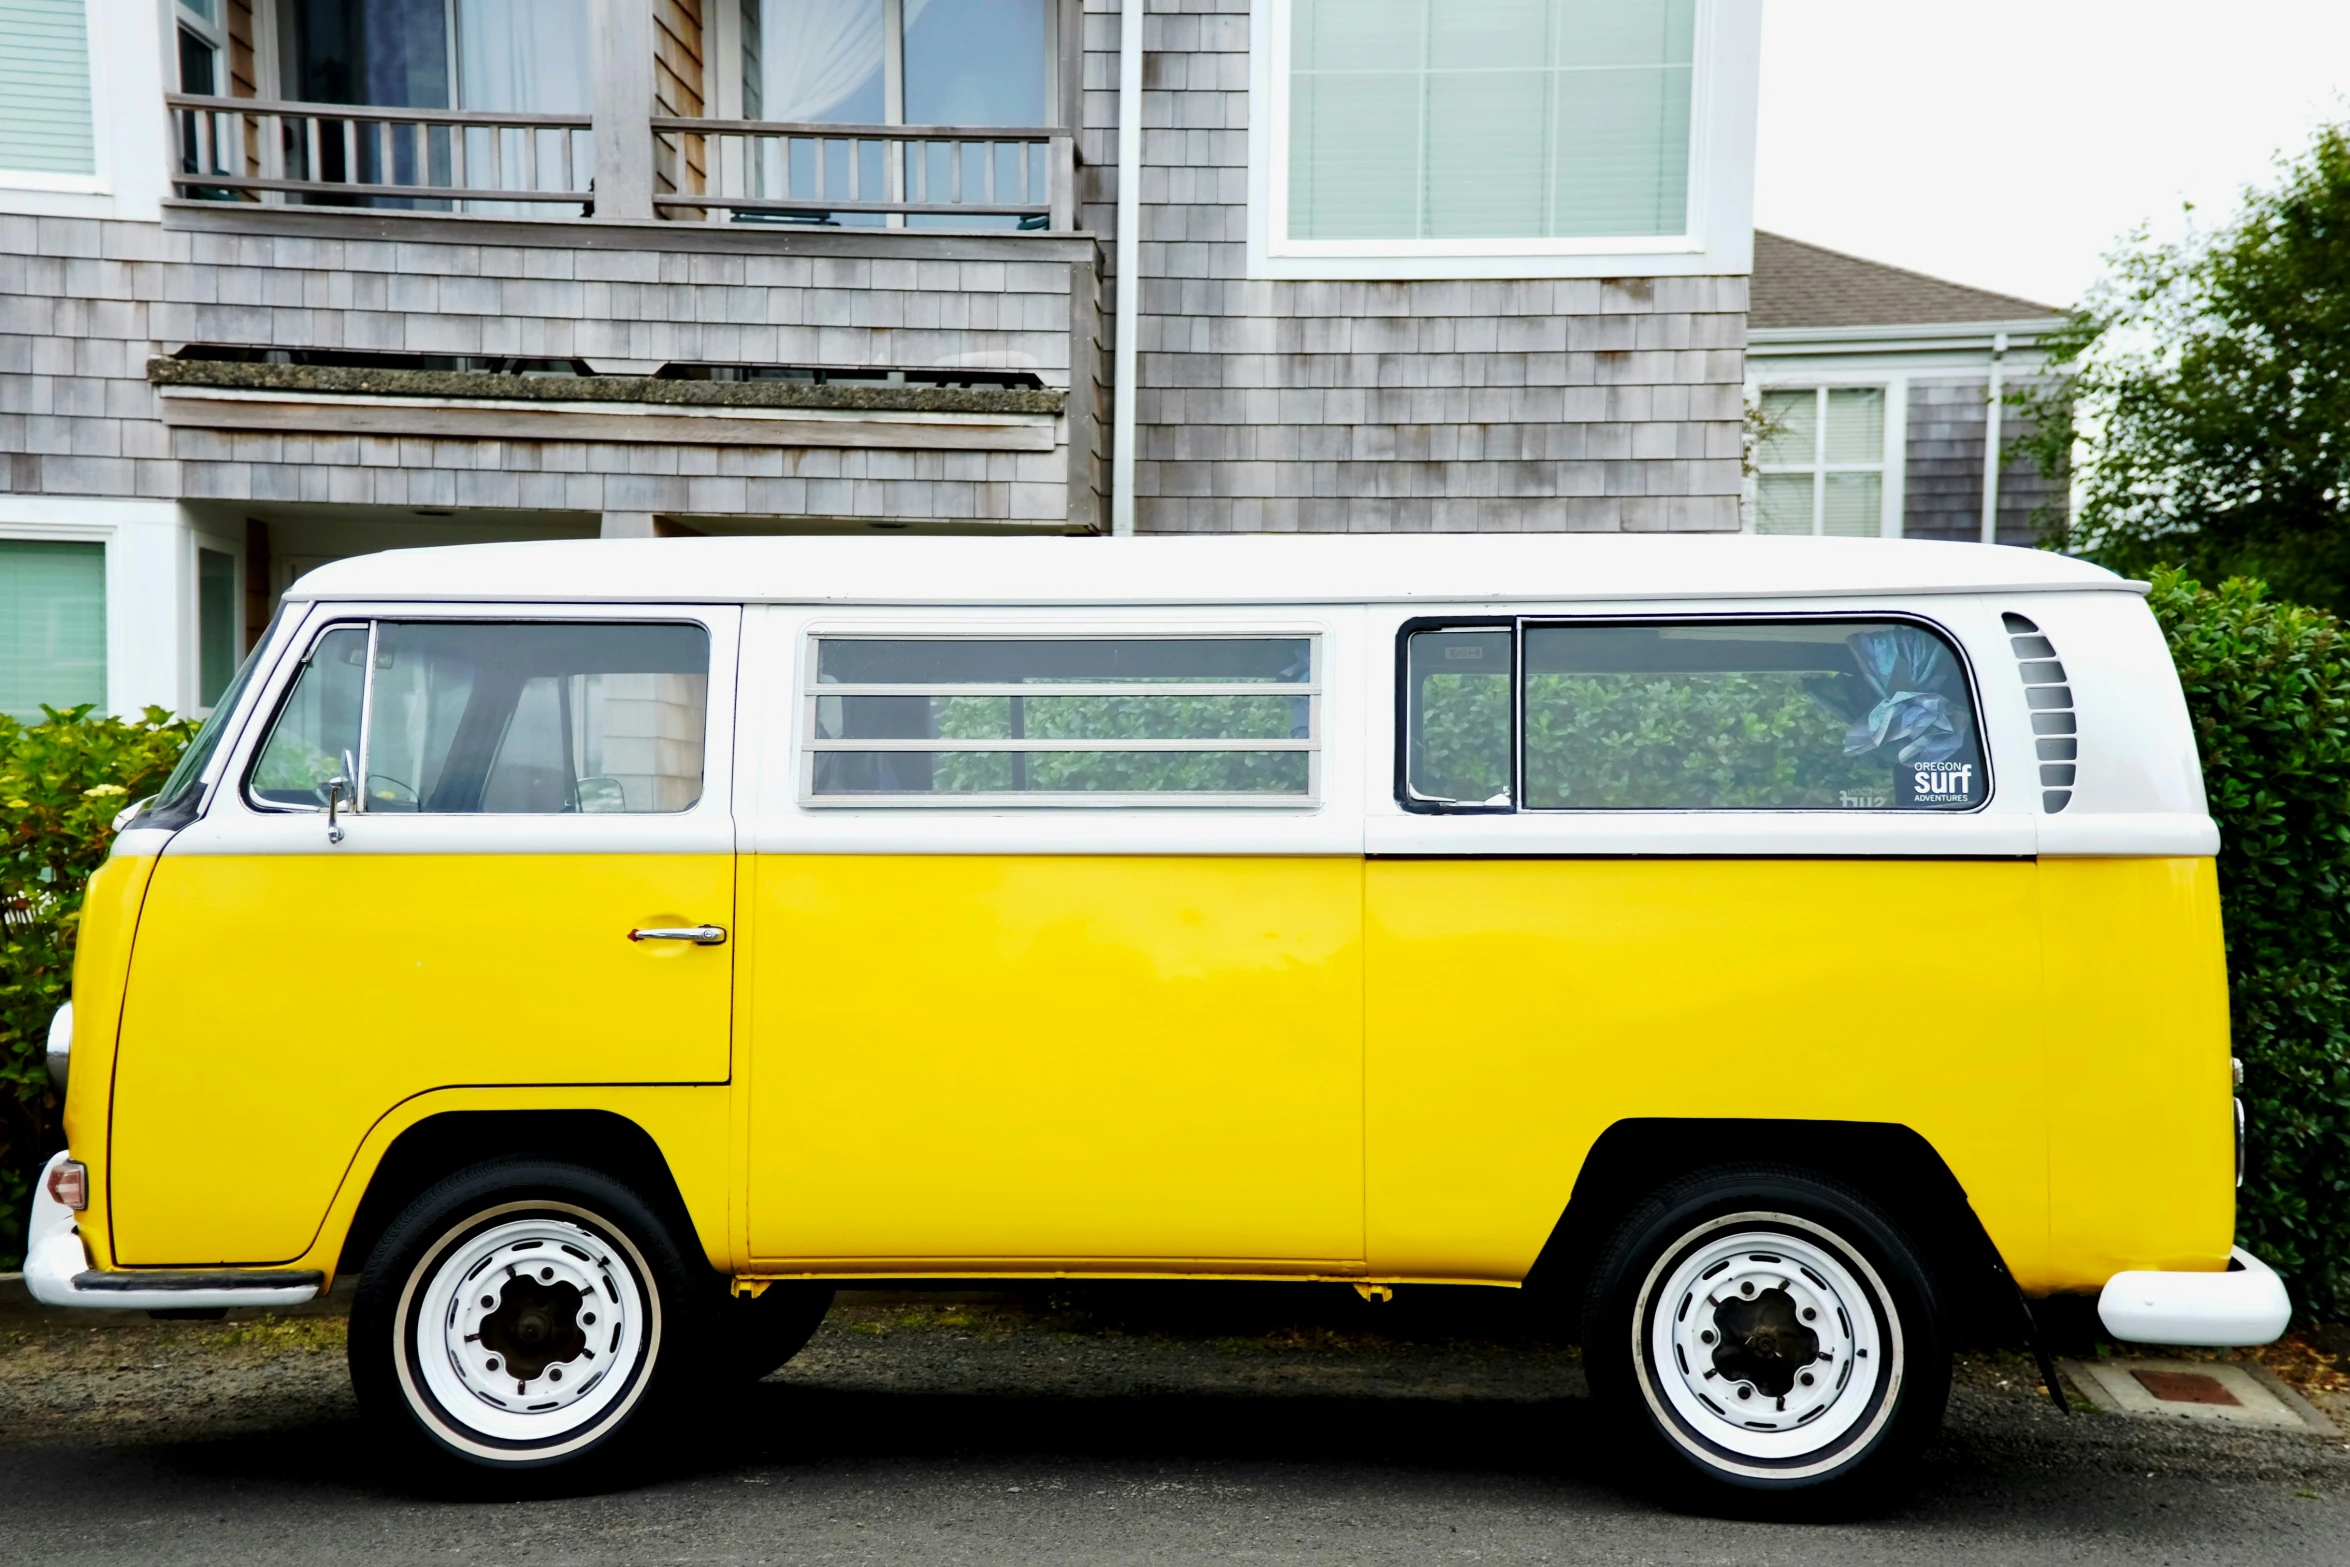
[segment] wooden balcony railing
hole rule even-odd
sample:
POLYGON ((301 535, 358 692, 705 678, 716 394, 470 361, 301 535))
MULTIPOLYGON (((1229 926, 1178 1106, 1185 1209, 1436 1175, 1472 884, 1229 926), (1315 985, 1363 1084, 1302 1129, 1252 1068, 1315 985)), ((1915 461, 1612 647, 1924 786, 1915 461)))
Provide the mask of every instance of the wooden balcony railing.
POLYGON ((1066 232, 1075 228, 1075 147, 1072 133, 1054 128, 859 125, 659 117, 651 126, 673 156, 659 161, 670 167, 705 169, 704 189, 659 191, 652 197, 655 208, 726 212, 745 218, 824 223, 878 216, 886 223, 912 216, 1018 220, 1020 227, 1066 232))
POLYGON ((355 106, 168 94, 179 146, 173 183, 183 196, 284 202, 288 197, 338 204, 493 202, 568 205, 575 216, 590 200, 594 165, 590 116, 355 106))

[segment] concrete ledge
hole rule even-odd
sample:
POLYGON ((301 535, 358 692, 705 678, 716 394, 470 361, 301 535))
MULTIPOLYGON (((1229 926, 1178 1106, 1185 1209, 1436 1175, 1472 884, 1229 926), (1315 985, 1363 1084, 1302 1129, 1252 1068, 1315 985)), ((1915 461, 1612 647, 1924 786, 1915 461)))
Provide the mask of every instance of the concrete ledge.
POLYGON ((433 439, 724 446, 1050 452, 1059 445, 1059 421, 1051 415, 869 412, 751 407, 671 407, 615 402, 349 395, 203 386, 164 386, 159 389, 159 417, 166 426, 266 433, 342 436, 419 436, 433 439))
POLYGON ((621 403, 684 408, 775 408, 851 411, 1057 416, 1067 408, 1068 392, 1052 388, 959 388, 913 385, 822 385, 781 381, 701 381, 628 376, 520 376, 478 371, 439 371, 259 363, 157 357, 147 361, 147 378, 157 387, 210 388, 444 399, 479 398, 508 402, 621 403))

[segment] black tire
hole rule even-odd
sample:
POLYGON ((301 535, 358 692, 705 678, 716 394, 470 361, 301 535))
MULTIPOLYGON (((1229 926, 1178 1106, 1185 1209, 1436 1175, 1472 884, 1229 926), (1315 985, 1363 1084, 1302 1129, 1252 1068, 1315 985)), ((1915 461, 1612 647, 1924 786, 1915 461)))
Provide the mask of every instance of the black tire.
POLYGON ((1838 1512, 1880 1504, 1897 1493, 1918 1453, 1940 1424, 1951 1383, 1948 1329, 1931 1273, 1901 1228, 1858 1193, 1799 1170, 1747 1165, 1699 1172, 1652 1195, 1620 1225, 1592 1275, 1584 1312, 1583 1355, 1606 1441, 1620 1441, 1662 1499, 1708 1510, 1838 1512))
POLYGON ((739 1384, 756 1382, 789 1362, 815 1334, 830 1308, 836 1290, 829 1284, 777 1281, 755 1297, 747 1295, 722 1300, 715 1320, 713 1380, 722 1383, 739 1384))
POLYGON ((417 1198, 384 1233, 366 1264, 351 1315, 347 1357, 362 1410, 380 1426, 442 1460, 500 1471, 542 1470, 600 1458, 656 1420, 679 1373, 680 1347, 707 1340, 696 1330, 708 1312, 706 1269, 689 1269, 671 1232, 641 1195, 601 1172, 553 1161, 509 1160, 476 1166, 445 1178, 417 1198))

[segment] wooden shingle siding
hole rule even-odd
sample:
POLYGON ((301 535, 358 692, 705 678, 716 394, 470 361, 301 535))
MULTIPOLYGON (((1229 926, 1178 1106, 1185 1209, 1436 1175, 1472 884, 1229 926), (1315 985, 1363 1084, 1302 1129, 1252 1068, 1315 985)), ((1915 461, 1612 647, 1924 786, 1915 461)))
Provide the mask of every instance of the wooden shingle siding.
MULTIPOLYGON (((1983 512, 1985 444, 1988 426, 1988 381, 1980 377, 1968 379, 1913 379, 1909 384, 1903 517, 1903 534, 1911 537, 1979 542, 1983 512)), ((2001 468, 1996 542, 2028 546, 2037 542, 2033 513, 2050 500, 2062 501, 2063 486, 2041 478, 2031 461, 2010 455, 2001 468)), ((2003 409, 2001 445, 2008 452, 2031 429, 2010 401, 2003 409)))
POLYGON ((783 236, 668 226, 657 248, 630 248, 626 230, 386 216, 358 239, 348 218, 217 205, 174 216, 174 226, 0 215, 0 343, 17 345, 0 363, 0 492, 384 505, 1092 527, 1099 516, 1106 416, 1098 397, 1104 371, 1091 241, 836 233, 783 236), (496 356, 919 368, 982 364, 1029 368, 1049 385, 1072 388, 1066 440, 1052 451, 911 451, 281 435, 164 427, 144 363, 190 343, 496 356))
MULTIPOLYGON (((656 112, 663 116, 700 117, 705 113, 705 86, 703 0, 653 0, 656 112)), ((699 194, 706 189, 707 139, 700 136, 664 135, 655 139, 655 181, 657 192, 699 194)), ((679 215, 698 221, 701 214, 684 208, 679 215)))
POLYGON ((251 0, 228 0, 225 15, 225 30, 228 42, 226 62, 229 80, 228 95, 239 97, 259 97, 254 43, 255 35, 255 17, 251 0))
MULTIPOLYGON (((1249 0, 1151 0, 1146 26, 1137 526, 1140 531, 1735 530, 1737 526, 1746 281, 1743 277, 1512 282, 1268 282, 1246 278, 1249 0)), ((1114 231, 1119 0, 1084 0, 1084 227, 1114 231)))

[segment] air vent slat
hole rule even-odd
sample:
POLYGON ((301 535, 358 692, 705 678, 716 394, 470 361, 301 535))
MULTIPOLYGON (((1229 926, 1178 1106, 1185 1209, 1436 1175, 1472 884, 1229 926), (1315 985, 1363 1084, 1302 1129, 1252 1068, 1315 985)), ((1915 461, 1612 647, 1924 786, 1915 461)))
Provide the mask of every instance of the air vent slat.
POLYGON ((2040 768, 2043 810, 2050 815, 2064 810, 2070 801, 2077 776, 2078 743, 2074 696, 2053 643, 2030 618, 2006 611, 2001 618, 2011 641, 2030 714, 2040 768))

